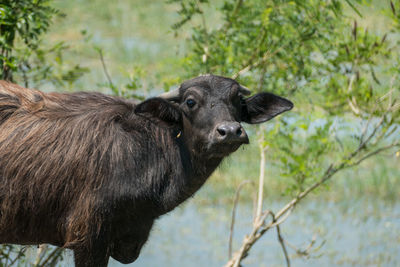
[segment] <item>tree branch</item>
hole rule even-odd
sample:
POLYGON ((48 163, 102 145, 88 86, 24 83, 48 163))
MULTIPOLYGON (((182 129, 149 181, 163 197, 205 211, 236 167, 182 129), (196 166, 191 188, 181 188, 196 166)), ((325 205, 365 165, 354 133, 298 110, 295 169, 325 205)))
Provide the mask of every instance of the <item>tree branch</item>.
POLYGON ((290 267, 291 263, 290 265, 290 258, 289 258, 285 244, 285 242, 281 234, 280 230, 280 226, 278 225, 276 226, 278 239, 281 245, 285 258, 287 267, 290 267))
POLYGON ((230 18, 223 28, 223 31, 226 35, 226 33, 231 26, 232 24, 233 19, 237 14, 243 2, 243 0, 237 0, 237 2, 233 11, 230 17, 230 18))
MULTIPOLYGON (((241 261, 247 256, 249 251, 256 241, 260 238, 270 229, 278 226, 286 220, 290 214, 291 210, 303 199, 311 192, 320 186, 328 180, 335 174, 341 170, 358 165, 365 160, 384 151, 388 150, 394 147, 400 147, 400 143, 395 143, 377 149, 361 157, 360 159, 353 163, 349 163, 349 158, 347 157, 336 165, 332 164, 328 167, 324 173, 318 181, 299 194, 274 215, 271 211, 264 212, 259 218, 253 228, 252 232, 244 238, 241 248, 235 253, 225 266, 226 267, 238 267, 241 261), (265 221, 267 215, 272 215, 272 221, 265 226, 265 221)), ((357 148, 354 152, 349 155, 353 158, 360 153, 361 149, 357 148)))
POLYGON ((268 149, 268 146, 265 146, 261 143, 263 143, 263 139, 261 139, 260 142, 260 173, 259 177, 258 196, 257 201, 256 218, 260 217, 262 211, 263 193, 264 182, 265 172, 265 153, 268 149))
POLYGON ((232 244, 234 229, 235 219, 238 201, 239 200, 240 192, 245 185, 253 182, 249 180, 245 180, 240 183, 236 191, 235 196, 234 203, 232 211, 231 220, 230 232, 229 237, 229 244, 228 255, 230 259, 232 256, 232 244))
POLYGON ((250 71, 255 68, 264 63, 268 60, 273 56, 278 53, 288 45, 284 45, 271 52, 268 49, 264 54, 258 61, 253 63, 251 59, 241 70, 232 75, 232 79, 235 79, 247 72, 250 71))

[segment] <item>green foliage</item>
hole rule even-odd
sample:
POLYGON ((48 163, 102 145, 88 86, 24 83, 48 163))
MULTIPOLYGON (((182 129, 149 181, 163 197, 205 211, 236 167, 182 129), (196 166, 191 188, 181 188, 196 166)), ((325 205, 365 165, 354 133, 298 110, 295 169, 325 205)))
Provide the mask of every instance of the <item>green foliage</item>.
POLYGON ((339 148, 333 137, 330 133, 335 126, 333 121, 320 118, 315 119, 304 117, 292 117, 290 122, 283 119, 274 124, 274 129, 264 131, 265 137, 265 145, 269 146, 273 152, 271 160, 281 171, 281 175, 287 182, 286 194, 294 195, 299 193, 312 183, 314 183, 323 171, 324 162, 329 162, 335 151, 339 148))
POLYGON ((38 266, 55 267, 63 258, 63 249, 54 247, 50 248, 45 245, 45 249, 40 252, 36 257, 28 256, 29 252, 27 246, 22 246, 5 244, 0 246, 0 266, 5 266, 9 267, 16 266, 38 266))
POLYGON ((71 68, 65 66, 62 54, 69 48, 65 44, 61 42, 54 45, 45 44, 42 37, 49 29, 53 17, 57 15, 61 15, 58 10, 51 7, 51 0, 5 0, 0 3, 0 75, 2 79, 19 82, 24 82, 25 86, 29 86, 29 82, 39 85, 44 82, 50 82, 57 86, 66 84, 70 85, 88 71, 77 64, 71 68))
MULTIPOLYGON (((343 7, 340 1, 259 1, 225 1, 219 9, 224 19, 224 23, 221 27, 210 30, 204 25, 196 25, 193 29, 191 50, 188 54, 186 64, 190 65, 191 73, 199 73, 210 72, 235 76, 240 71, 249 68, 253 77, 239 77, 253 84, 258 84, 260 79, 268 79, 268 83, 263 84, 263 88, 256 89, 272 89, 276 90, 289 82, 293 83, 289 89, 304 79, 309 80, 312 73, 313 62, 310 54, 319 50, 323 53, 330 51, 335 44, 335 34, 341 33, 344 24, 341 16, 343 7)), ((189 17, 193 16, 191 9, 181 9, 187 12, 181 16, 189 17)))
MULTIPOLYGON (((391 13, 387 16, 394 22, 383 35, 362 27, 356 20, 362 20, 362 13, 368 6, 369 1, 283 0, 256 1, 226 0, 221 2, 198 1, 192 0, 182 3, 179 13, 182 19, 172 27, 177 31, 190 22, 192 23, 192 34, 188 43, 189 49, 182 63, 188 71, 185 75, 190 76, 209 72, 236 78, 255 91, 270 91, 287 97, 294 101, 296 108, 282 119, 276 119, 263 130, 273 161, 280 171, 280 178, 287 180, 285 192, 290 195, 296 195, 323 177, 329 166, 336 170, 359 164, 361 159, 373 151, 390 144, 398 147, 399 106, 396 101, 399 96, 399 43, 395 41, 399 28, 400 3, 391 3, 391 13), (222 23, 216 24, 208 20, 204 10, 207 5, 218 9, 223 19, 222 23), (197 16, 202 17, 199 22, 193 20, 197 16)), ((390 10, 389 2, 384 8, 390 10)))
POLYGON ((174 0, 170 0, 166 2, 169 3, 180 3, 180 10, 176 12, 183 18, 178 22, 176 23, 171 27, 176 30, 177 30, 187 22, 191 20, 194 15, 199 14, 203 14, 203 12, 199 5, 202 3, 209 3, 209 1, 208 0, 188 1, 174 0))
POLYGON ((7 245, 1 245, 0 248, 0 265, 3 266, 18 266, 22 264, 26 263, 25 256, 25 248, 19 246, 11 245, 5 244, 7 245))
POLYGON ((39 36, 48 29, 50 19, 57 11, 48 6, 48 1, 5 1, 0 4, 0 44, 1 48, 0 63, 2 67, 2 79, 11 79, 12 71, 18 70, 18 59, 12 55, 16 38, 19 36, 25 45, 30 48, 36 48, 39 36))
POLYGON ((107 82, 96 84, 101 88, 107 88, 114 95, 130 99, 134 99, 143 100, 145 99, 144 95, 139 94, 141 90, 142 94, 147 87, 145 83, 147 73, 143 68, 139 66, 135 66, 131 71, 124 70, 124 77, 128 79, 127 83, 123 85, 120 84, 116 85, 113 81, 108 72, 108 70, 103 54, 103 49, 95 45, 94 49, 98 52, 103 68, 104 75, 106 76, 107 82))

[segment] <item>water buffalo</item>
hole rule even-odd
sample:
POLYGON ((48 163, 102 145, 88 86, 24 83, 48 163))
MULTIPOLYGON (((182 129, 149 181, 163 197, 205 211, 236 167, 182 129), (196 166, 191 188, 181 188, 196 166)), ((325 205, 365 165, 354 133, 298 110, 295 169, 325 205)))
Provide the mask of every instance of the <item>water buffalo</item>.
POLYGON ((154 221, 160 216, 170 211, 195 193, 203 184, 224 158, 249 141, 241 122, 253 124, 264 122, 294 106, 290 101, 269 93, 261 93, 245 98, 250 92, 234 80, 214 75, 205 75, 186 81, 176 90, 137 104, 128 100, 93 92, 68 93, 45 93, 0 81, 0 243, 27 244, 47 243, 74 250, 75 266, 106 266, 110 256, 122 263, 131 263, 137 258, 143 245, 147 240, 154 221))

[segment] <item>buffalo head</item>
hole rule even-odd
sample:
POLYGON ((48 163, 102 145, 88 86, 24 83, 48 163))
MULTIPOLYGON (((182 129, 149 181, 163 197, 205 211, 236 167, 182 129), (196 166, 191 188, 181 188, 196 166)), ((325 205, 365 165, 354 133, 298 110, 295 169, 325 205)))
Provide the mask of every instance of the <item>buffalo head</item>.
MULTIPOLYGON (((147 100, 138 105, 135 110, 135 114, 140 114, 160 120, 168 125, 181 129, 183 136, 188 147, 193 153, 211 158, 221 158, 235 151, 243 144, 248 143, 248 137, 240 122, 255 124, 267 121, 279 114, 292 108, 293 104, 288 100, 270 93, 259 93, 247 98, 251 94, 249 90, 232 79, 213 75, 203 75, 184 82, 178 89, 147 100)), ((182 134, 178 132, 178 137, 182 134)))

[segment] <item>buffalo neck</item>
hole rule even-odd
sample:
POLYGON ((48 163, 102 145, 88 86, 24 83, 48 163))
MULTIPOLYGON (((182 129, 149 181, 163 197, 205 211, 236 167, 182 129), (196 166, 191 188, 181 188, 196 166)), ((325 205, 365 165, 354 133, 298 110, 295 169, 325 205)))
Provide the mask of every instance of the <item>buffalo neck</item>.
POLYGON ((165 183, 157 183, 157 192, 162 192, 159 197, 158 201, 161 205, 162 209, 162 213, 168 212, 183 202, 190 197, 194 195, 206 181, 211 174, 218 166, 222 160, 222 158, 208 158, 206 155, 197 153, 189 148, 185 139, 185 134, 175 130, 165 129, 161 129, 160 134, 155 142, 164 142, 172 145, 162 145, 163 153, 168 156, 167 163, 165 167, 165 172, 158 178, 164 179, 165 183))

